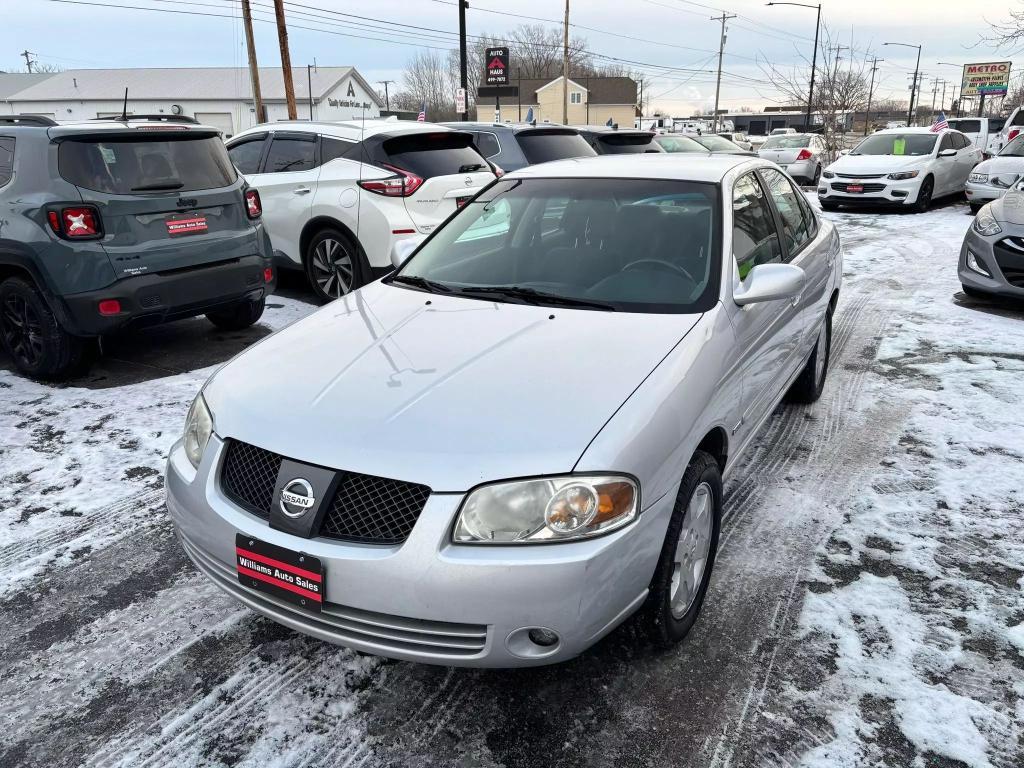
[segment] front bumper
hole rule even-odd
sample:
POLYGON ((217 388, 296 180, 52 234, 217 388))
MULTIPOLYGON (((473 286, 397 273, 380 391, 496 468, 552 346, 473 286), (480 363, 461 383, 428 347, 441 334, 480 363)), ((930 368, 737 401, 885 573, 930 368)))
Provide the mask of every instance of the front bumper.
POLYGON ((976 205, 983 204, 1000 198, 1008 191, 1006 188, 996 187, 986 183, 985 184, 975 183, 968 181, 965 185, 965 193, 969 203, 976 205))
POLYGON ((1018 256, 1004 252, 998 260, 995 251, 995 243, 1006 237, 1005 233, 988 238, 977 233, 972 226, 968 231, 961 248, 958 266, 958 275, 962 285, 990 294, 1019 299, 1024 299, 1024 252, 1018 256), (967 251, 972 252, 983 267, 989 272, 991 276, 982 275, 967 266, 967 251), (1016 285, 1006 276, 1007 270, 1013 275, 1016 285), (1004 264, 999 263, 1000 258, 1004 264))
POLYGON ((912 179, 898 181, 885 178, 857 179, 843 178, 838 176, 831 178, 822 177, 817 188, 819 200, 840 204, 872 206, 892 206, 897 207, 916 203, 923 177, 919 176, 912 179), (851 184, 860 184, 865 187, 865 192, 851 193, 844 191, 842 187, 851 184))
POLYGON ((805 160, 796 162, 783 166, 791 177, 811 181, 813 180, 818 166, 817 162, 813 160, 805 160))
POLYGON ((135 327, 154 325, 195 316, 248 299, 255 300, 272 294, 276 286, 276 269, 268 283, 265 279, 264 270, 272 265, 271 260, 260 255, 252 256, 211 264, 125 278, 101 289, 64 296, 65 325, 70 333, 83 336, 96 336, 135 327), (98 309, 100 302, 113 299, 119 300, 121 311, 114 315, 101 315, 98 309))
POLYGON ((320 538, 306 539, 279 531, 229 501, 220 489, 219 478, 225 443, 213 435, 197 473, 190 465, 179 443, 173 447, 167 463, 167 506, 185 550, 197 567, 220 588, 259 613, 296 630, 331 642, 382 656, 449 666, 520 667, 562 662, 581 653, 633 613, 645 600, 672 510, 673 499, 667 495, 647 508, 631 526, 602 537, 584 541, 545 545, 483 546, 452 545, 449 538, 454 517, 463 499, 463 494, 432 494, 407 540, 400 545, 367 545, 320 538), (240 533, 321 558, 326 572, 324 612, 316 615, 240 584, 235 573, 235 533, 240 533), (548 648, 528 642, 527 629, 539 627, 557 632, 559 643, 548 648))

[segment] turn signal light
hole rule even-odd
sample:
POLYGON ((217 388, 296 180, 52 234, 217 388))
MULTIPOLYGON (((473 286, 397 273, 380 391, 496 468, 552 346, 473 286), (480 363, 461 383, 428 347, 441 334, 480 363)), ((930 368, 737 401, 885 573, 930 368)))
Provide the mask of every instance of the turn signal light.
POLYGON ((102 236, 102 229, 100 216, 98 210, 92 206, 76 206, 47 211, 47 222, 55 234, 68 239, 96 239, 102 236))
POLYGON ((247 216, 251 219, 258 219, 262 214, 262 208, 261 199, 257 190, 253 189, 248 189, 245 193, 246 208, 247 216))

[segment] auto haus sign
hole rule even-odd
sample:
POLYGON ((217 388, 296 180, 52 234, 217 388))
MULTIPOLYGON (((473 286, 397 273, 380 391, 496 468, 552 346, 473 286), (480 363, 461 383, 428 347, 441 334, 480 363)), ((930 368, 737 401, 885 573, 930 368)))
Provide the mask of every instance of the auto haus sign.
POLYGON ((509 84, 509 54, 508 49, 503 47, 499 48, 485 48, 485 61, 486 65, 485 74, 485 81, 487 86, 505 86, 509 84))
POLYGON ((1003 62, 966 64, 963 68, 962 87, 962 96, 966 97, 979 96, 1003 96, 1007 95, 1011 66, 1011 61, 1003 62))

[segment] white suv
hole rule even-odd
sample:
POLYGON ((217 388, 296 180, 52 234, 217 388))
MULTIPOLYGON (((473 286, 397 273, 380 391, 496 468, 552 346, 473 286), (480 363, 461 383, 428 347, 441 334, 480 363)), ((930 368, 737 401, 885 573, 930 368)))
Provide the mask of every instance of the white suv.
POLYGON ((431 124, 369 119, 358 122, 320 123, 292 121, 260 125, 237 134, 227 143, 229 154, 250 185, 259 190, 263 206, 263 219, 273 246, 275 260, 281 268, 303 269, 316 295, 328 302, 392 270, 391 251, 398 239, 422 238, 495 177, 491 167, 473 146, 472 135, 431 124))

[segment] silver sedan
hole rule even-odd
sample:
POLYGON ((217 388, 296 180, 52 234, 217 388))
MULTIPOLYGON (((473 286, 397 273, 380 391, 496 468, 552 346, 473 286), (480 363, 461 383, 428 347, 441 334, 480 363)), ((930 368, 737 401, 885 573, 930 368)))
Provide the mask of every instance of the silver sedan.
POLYGON ((802 180, 809 185, 816 186, 820 177, 825 162, 826 148, 823 138, 816 134, 781 134, 770 136, 758 150, 758 155, 762 158, 776 163, 788 171, 793 178, 802 180))
POLYGON ((687 635, 700 613, 714 564, 723 509, 723 484, 780 400, 815 401, 825 385, 842 265, 839 237, 782 171, 756 157, 659 154, 555 161, 509 173, 482 191, 408 256, 395 253, 396 272, 341 298, 254 346, 217 371, 199 393, 167 464, 167 505, 187 555, 215 584, 252 609, 296 630, 369 653, 443 665, 505 667, 547 664, 575 657, 634 614, 656 643, 669 646, 687 635))
POLYGON ((960 254, 958 273, 965 293, 974 296, 1000 295, 1024 300, 1024 193, 1020 190, 1024 184, 1018 184, 1016 188, 1006 193, 1003 197, 982 207, 965 235, 960 254))

